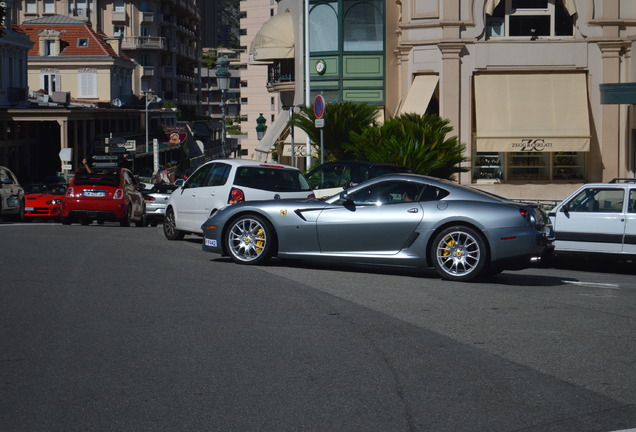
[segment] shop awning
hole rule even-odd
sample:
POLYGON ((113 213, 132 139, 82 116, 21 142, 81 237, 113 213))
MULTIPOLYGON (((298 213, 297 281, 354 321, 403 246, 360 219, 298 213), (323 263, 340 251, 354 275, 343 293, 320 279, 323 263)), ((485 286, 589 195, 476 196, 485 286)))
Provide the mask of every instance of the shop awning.
POLYGON ((294 35, 294 30, 292 16, 290 12, 285 12, 274 16, 264 23, 253 39, 250 49, 250 58, 256 61, 261 61, 277 59, 289 59, 295 57, 294 48, 295 44, 294 35))
POLYGON ((414 79, 404 102, 400 108, 398 114, 410 113, 414 113, 422 115, 425 114, 428 105, 438 83, 438 75, 417 75, 414 79))
MULTIPOLYGON (((496 7, 502 0, 486 0, 485 9, 485 14, 491 15, 496 7)), ((563 0, 563 4, 569 15, 574 15, 576 12, 576 7, 573 0, 563 0)))
POLYGON ((550 74, 487 74, 475 76, 476 142, 478 152, 563 151, 575 152, 589 151, 590 141, 590 131, 587 84, 585 73, 554 73, 550 74))

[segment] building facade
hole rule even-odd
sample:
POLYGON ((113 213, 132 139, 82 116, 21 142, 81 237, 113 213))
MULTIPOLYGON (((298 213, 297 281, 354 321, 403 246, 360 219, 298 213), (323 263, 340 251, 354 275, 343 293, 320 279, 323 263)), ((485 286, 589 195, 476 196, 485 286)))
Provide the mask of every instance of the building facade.
POLYGON ((241 148, 247 154, 243 157, 255 159, 269 156, 269 149, 264 152, 256 152, 260 144, 256 134, 257 119, 262 115, 266 120, 267 131, 264 140, 271 140, 271 145, 280 135, 283 130, 278 130, 278 126, 288 113, 283 111, 283 105, 279 94, 268 91, 268 63, 256 62, 250 58, 249 48, 262 25, 276 14, 277 4, 268 0, 246 0, 240 2, 241 17, 240 22, 241 29, 240 44, 242 49, 240 62, 245 65, 245 69, 241 70, 241 101, 242 131, 247 136, 241 139, 241 148))
MULTIPOLYGON (((559 200, 582 183, 622 177, 634 177, 636 170, 636 150, 633 106, 628 103, 602 103, 601 84, 633 82, 636 71, 632 63, 632 48, 636 33, 636 2, 625 0, 450 0, 418 1, 350 2, 340 0, 331 2, 309 1, 309 56, 306 62, 304 5, 283 0, 279 3, 278 14, 289 12, 294 16, 294 101, 302 103, 321 90, 328 101, 360 100, 377 104, 387 118, 406 112, 437 113, 450 121, 460 141, 466 145, 467 172, 460 175, 459 181, 511 198, 559 200)), ((280 67, 285 60, 281 54, 270 60, 272 68, 280 67)), ((270 80, 270 89, 278 83, 270 80)))
POLYGON ((13 0, 0 1, 0 6, 4 7, 6 11, 3 22, 0 22, 0 29, 2 32, 0 39, 0 109, 11 107, 25 107, 27 104, 27 93, 28 89, 27 78, 27 61, 28 51, 33 44, 27 35, 18 27, 14 25, 11 13, 13 0))
POLYGON ((139 98, 150 90, 164 101, 174 104, 184 111, 194 113, 198 111, 198 79, 195 73, 201 54, 199 39, 200 13, 195 0, 143 0, 139 1, 117 0, 22 0, 16 3, 14 14, 18 23, 55 15, 65 15, 88 24, 96 31, 112 38, 121 38, 122 49, 135 65, 131 92, 139 98))
POLYGON ((132 77, 135 64, 122 53, 119 39, 107 38, 97 33, 84 22, 63 15, 52 15, 24 22, 21 28, 29 36, 34 46, 29 50, 28 73, 29 78, 28 85, 32 92, 41 93, 42 97, 63 103, 68 103, 72 100, 89 104, 96 104, 100 102, 119 104, 124 100, 129 100, 132 95, 132 77))

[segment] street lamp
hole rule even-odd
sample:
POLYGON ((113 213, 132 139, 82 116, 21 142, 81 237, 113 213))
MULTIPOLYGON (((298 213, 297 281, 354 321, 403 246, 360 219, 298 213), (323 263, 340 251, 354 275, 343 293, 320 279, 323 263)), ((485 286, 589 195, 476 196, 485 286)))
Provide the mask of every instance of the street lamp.
MULTIPOLYGON (((147 155, 149 151, 149 104, 157 102, 155 103, 161 102, 161 98, 153 94, 152 90, 150 89, 144 92, 145 98, 145 140, 146 142, 145 151, 147 155)), ((158 160, 153 151, 153 168, 155 172, 158 171, 158 160)))
POLYGON ((259 142, 260 144, 260 142, 264 136, 267 129, 266 123, 266 119, 264 117, 262 112, 256 120, 257 124, 256 128, 257 138, 259 142))
POLYGON ((230 78, 231 74, 227 68, 229 62, 225 56, 222 56, 217 59, 216 63, 217 69, 215 74, 217 79, 217 85, 221 93, 221 103, 220 103, 222 118, 222 134, 221 138, 222 148, 222 156, 226 157, 226 144, 225 105, 226 93, 229 87, 230 78))

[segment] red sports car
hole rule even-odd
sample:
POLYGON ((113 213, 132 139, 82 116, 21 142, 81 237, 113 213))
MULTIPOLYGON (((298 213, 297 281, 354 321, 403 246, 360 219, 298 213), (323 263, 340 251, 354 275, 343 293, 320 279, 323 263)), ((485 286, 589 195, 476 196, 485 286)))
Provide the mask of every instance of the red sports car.
POLYGON ((59 220, 61 211, 62 200, 66 192, 66 185, 57 183, 51 184, 40 183, 25 186, 25 210, 24 215, 26 220, 49 220, 47 219, 59 220))
POLYGON ((78 221, 83 225, 87 225, 95 220, 99 223, 106 221, 114 221, 119 222, 121 226, 129 226, 132 221, 139 227, 145 226, 145 206, 143 197, 140 191, 141 187, 138 181, 129 169, 113 167, 101 169, 95 169, 90 172, 82 172, 75 175, 68 188, 62 203, 61 222, 66 225, 70 224, 74 221, 78 221))

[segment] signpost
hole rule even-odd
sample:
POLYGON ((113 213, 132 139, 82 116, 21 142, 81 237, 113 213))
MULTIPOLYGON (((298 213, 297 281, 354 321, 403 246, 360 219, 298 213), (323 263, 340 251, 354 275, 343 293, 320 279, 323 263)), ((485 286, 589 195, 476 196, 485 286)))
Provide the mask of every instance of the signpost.
MULTIPOLYGON (((315 127, 320 129, 320 152, 321 164, 324 163, 324 131, 325 119, 323 118, 325 111, 326 107, 326 103, 322 95, 317 95, 314 101, 314 113, 316 117, 315 123, 315 127)), ((307 153, 310 154, 310 144, 308 140, 307 147, 307 153)))

